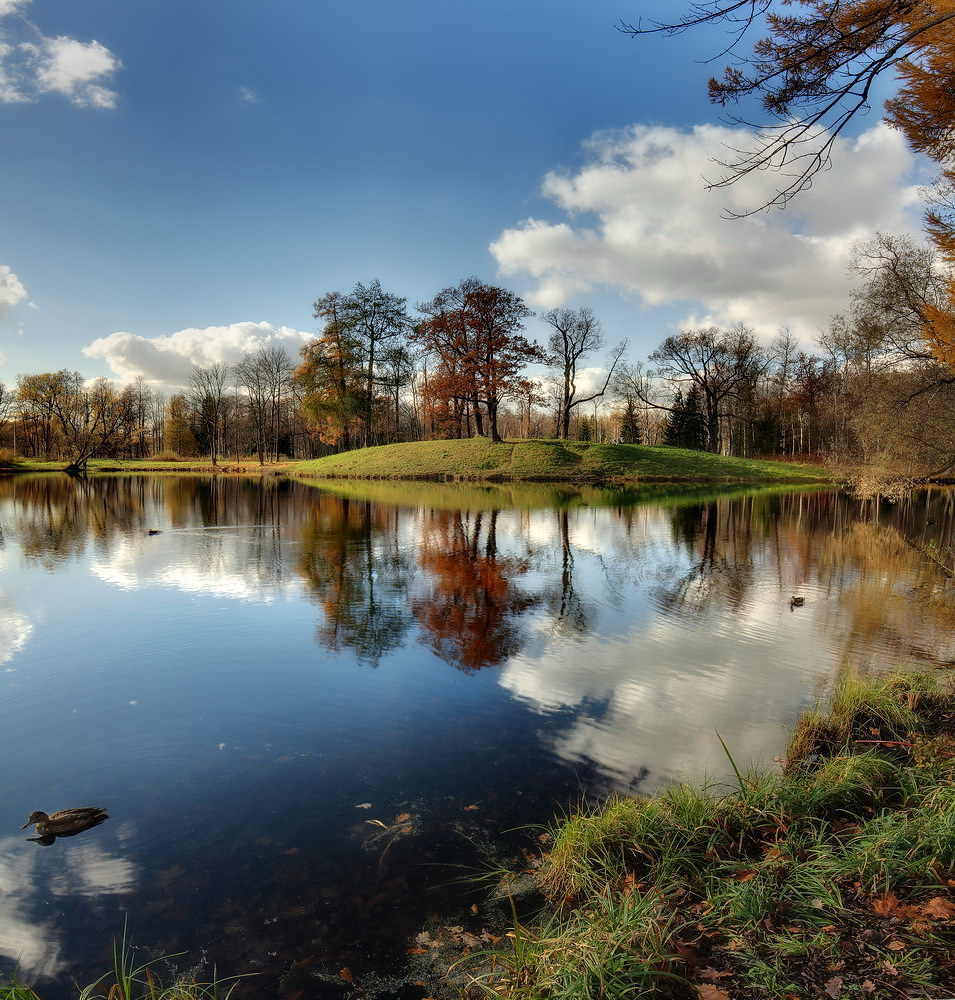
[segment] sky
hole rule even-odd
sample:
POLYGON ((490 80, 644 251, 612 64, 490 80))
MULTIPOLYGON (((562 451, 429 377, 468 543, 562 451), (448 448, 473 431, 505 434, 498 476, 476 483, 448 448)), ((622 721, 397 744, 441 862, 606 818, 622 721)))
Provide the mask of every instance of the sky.
MULTIPOLYGON (((728 42, 722 30, 631 38, 617 24, 681 10, 678 0, 490 0, 478 4, 425 0, 0 0, 0 381, 13 386, 18 375, 65 368, 126 382, 140 375, 164 390, 184 383, 193 365, 236 361, 244 351, 282 343, 293 353, 317 333, 314 299, 374 279, 415 306, 470 274, 521 293, 532 309, 590 306, 601 321, 609 347, 627 338, 631 360, 642 360, 668 335, 686 326, 750 324, 766 339, 786 326, 808 347, 848 301, 847 257, 853 243, 881 232, 920 232, 919 188, 931 175, 873 110, 837 144, 834 166, 788 207, 736 221, 724 215, 765 202, 777 180, 766 172, 728 190, 707 191, 720 157, 749 141, 706 100, 706 82, 726 61, 709 62, 728 42)), ((535 318, 527 332, 543 342, 547 329, 535 318)))

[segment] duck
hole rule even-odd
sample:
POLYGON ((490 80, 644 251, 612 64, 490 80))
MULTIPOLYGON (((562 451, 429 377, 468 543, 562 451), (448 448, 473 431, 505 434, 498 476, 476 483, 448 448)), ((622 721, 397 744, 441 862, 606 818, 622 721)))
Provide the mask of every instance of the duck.
POLYGON ((790 602, 791 608, 795 607, 799 607, 803 606, 805 602, 805 598, 801 596, 792 596, 790 602))
POLYGON ((100 824, 109 818, 105 809, 97 807, 80 807, 55 811, 52 815, 38 810, 31 813, 22 830, 34 824, 39 837, 71 836, 92 828, 100 824))

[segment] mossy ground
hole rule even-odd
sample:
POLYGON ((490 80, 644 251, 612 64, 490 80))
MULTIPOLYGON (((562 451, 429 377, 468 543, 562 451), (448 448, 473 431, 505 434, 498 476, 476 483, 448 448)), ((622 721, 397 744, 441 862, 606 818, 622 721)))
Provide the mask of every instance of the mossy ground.
POLYGON ((835 692, 829 712, 808 712, 795 731, 784 769, 774 773, 740 774, 734 788, 701 790, 681 786, 649 798, 619 798, 561 822, 535 879, 549 906, 531 926, 515 925, 508 947, 474 954, 460 964, 472 977, 464 996, 533 999, 653 997, 686 1000, 787 1000, 951 996, 955 988, 955 696, 925 677, 902 676, 878 681, 848 680, 835 692))

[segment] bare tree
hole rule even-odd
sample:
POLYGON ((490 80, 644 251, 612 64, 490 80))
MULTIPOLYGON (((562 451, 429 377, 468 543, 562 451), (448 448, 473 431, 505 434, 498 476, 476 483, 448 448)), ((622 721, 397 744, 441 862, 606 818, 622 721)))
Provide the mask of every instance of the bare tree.
POLYGON ((568 439, 572 411, 575 407, 602 397, 611 381, 615 370, 626 348, 625 342, 615 348, 611 356, 611 362, 602 387, 588 396, 577 397, 577 379, 581 359, 601 349, 605 343, 599 321, 588 306, 578 309, 554 308, 542 314, 541 319, 553 329, 548 344, 550 352, 550 366, 558 371, 553 378, 556 390, 557 406, 556 437, 568 439))
POLYGON ((203 429, 212 464, 216 466, 224 437, 226 417, 230 404, 227 394, 230 376, 230 367, 222 363, 215 363, 207 366, 196 366, 188 379, 187 397, 197 423, 203 429))

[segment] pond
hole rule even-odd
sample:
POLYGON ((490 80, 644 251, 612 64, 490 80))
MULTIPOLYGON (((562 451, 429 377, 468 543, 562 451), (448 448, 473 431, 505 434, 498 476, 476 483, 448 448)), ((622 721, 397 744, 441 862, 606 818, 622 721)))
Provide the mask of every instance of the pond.
POLYGON ((951 593, 934 560, 955 545, 955 494, 937 489, 895 506, 863 504, 831 491, 646 496, 631 491, 381 484, 322 486, 276 478, 114 477, 85 481, 54 475, 0 477, 0 755, 0 953, 47 1000, 71 997, 71 977, 87 983, 110 966, 112 944, 127 917, 139 958, 186 950, 179 963, 214 962, 220 971, 260 974, 239 996, 341 997, 360 984, 368 997, 436 996, 442 946, 476 946, 501 924, 486 887, 472 877, 493 868, 532 869, 542 849, 539 826, 579 803, 617 791, 649 791, 680 779, 724 779, 730 770, 720 736, 739 765, 767 764, 785 748, 787 728, 840 671, 955 661, 951 593), (19 831, 30 811, 107 806, 110 820, 95 829, 46 845, 19 831))

